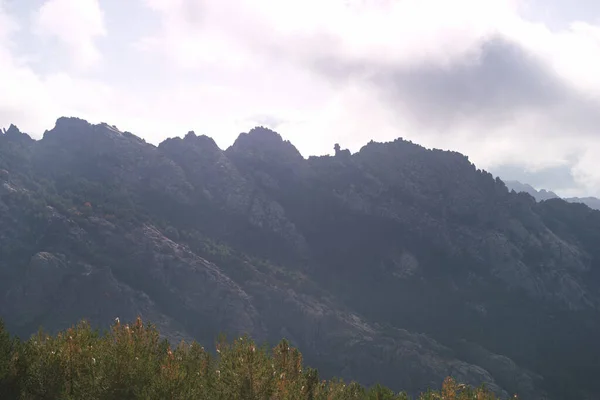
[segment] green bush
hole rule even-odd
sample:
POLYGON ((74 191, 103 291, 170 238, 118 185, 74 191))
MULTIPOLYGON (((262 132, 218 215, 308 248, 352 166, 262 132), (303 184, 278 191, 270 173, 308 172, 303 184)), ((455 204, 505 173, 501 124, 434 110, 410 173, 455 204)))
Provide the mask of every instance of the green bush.
MULTIPOLYGON (((18 398, 30 400, 53 399, 122 399, 291 400, 344 400, 348 399, 387 400, 409 399, 404 393, 399 394, 378 385, 368 390, 354 382, 347 384, 340 380, 320 380, 316 371, 303 366, 302 355, 284 340, 271 350, 265 347, 258 347, 247 337, 238 338, 231 343, 222 338, 216 343, 216 356, 212 355, 197 343, 181 343, 174 348, 150 325, 144 325, 139 317, 133 325, 122 324, 117 320, 108 332, 101 335, 84 322, 53 336, 41 331, 24 343, 14 342, 0 323, 0 399, 18 398)), ((496 398, 483 389, 474 389, 458 384, 449 378, 444 383, 441 392, 431 391, 420 396, 421 399, 487 400, 496 398)))

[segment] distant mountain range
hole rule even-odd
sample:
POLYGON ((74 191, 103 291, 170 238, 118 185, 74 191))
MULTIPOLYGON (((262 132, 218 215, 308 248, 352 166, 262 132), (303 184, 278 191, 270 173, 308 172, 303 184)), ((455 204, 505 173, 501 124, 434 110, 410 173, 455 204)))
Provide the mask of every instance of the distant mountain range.
MULTIPOLYGON (((509 190, 513 190, 518 193, 523 192, 528 193, 538 201, 542 201, 551 199, 560 198, 556 193, 542 189, 538 191, 533 187, 531 185, 512 180, 505 180, 504 182, 509 190)), ((562 199, 571 203, 582 203, 593 209, 600 210, 600 199, 593 197, 571 197, 562 199)))

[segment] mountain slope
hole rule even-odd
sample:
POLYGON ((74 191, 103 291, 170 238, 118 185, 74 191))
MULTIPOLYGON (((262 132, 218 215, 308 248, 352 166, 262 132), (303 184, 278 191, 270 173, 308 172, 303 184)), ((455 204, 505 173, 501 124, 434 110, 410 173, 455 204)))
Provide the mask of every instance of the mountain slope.
POLYGON ((224 152, 210 138, 192 133, 154 146, 106 124, 92 125, 75 118, 63 118, 37 142, 14 128, 0 136, 0 239, 0 313, 13 331, 26 336, 42 325, 56 331, 84 317, 103 327, 117 317, 132 319, 139 313, 171 338, 192 338, 209 344, 218 332, 243 333, 273 343, 285 336, 302 351, 308 361, 326 374, 357 380, 366 385, 377 382, 415 392, 437 385, 448 375, 472 384, 486 383, 499 394, 519 393, 522 398, 561 398, 576 391, 579 397, 600 395, 600 389, 592 377, 598 375, 599 289, 597 237, 600 233, 600 213, 555 199, 538 204, 530 195, 510 193, 503 182, 478 169, 459 153, 429 150, 400 139, 389 143, 369 143, 355 155, 341 150, 334 156, 303 158, 294 147, 269 129, 257 128, 243 134, 224 152))

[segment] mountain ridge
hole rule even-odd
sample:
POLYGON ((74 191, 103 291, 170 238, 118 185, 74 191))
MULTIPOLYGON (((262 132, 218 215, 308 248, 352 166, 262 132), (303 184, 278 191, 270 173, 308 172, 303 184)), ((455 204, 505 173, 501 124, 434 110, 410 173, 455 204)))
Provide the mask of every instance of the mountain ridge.
POLYGON ((595 375, 593 343, 600 327, 595 321, 600 303, 597 240, 600 217, 596 211, 580 209, 558 199, 537 203, 530 195, 510 193, 502 181, 477 168, 460 153, 428 149, 400 139, 386 143, 371 142, 354 154, 336 150, 336 155, 305 158, 277 133, 260 126, 241 136, 228 148, 222 151, 212 139, 190 132, 183 138, 168 139, 155 146, 107 124, 91 125, 83 120, 63 118, 38 141, 19 140, 0 134, 0 205, 0 294, 3 300, 0 311, 10 329, 27 336, 41 324, 56 331, 84 317, 101 326, 118 317, 133 319, 140 313, 172 338, 193 338, 209 343, 219 331, 250 334, 258 340, 277 341, 283 336, 299 347, 309 362, 330 375, 404 388, 414 393, 439 384, 448 374, 470 384, 486 383, 498 394, 518 393, 524 398, 558 398, 576 389, 581 398, 600 393, 600 389, 584 377, 595 375))
POLYGON ((504 180, 505 183, 510 190, 514 190, 516 192, 523 192, 527 193, 533 197, 538 201, 544 201, 544 200, 561 198, 570 203, 579 203, 584 204, 593 209, 600 210, 600 199, 592 196, 580 197, 566 197, 562 198, 555 193, 544 189, 537 190, 528 184, 524 184, 518 181, 510 180, 504 180))

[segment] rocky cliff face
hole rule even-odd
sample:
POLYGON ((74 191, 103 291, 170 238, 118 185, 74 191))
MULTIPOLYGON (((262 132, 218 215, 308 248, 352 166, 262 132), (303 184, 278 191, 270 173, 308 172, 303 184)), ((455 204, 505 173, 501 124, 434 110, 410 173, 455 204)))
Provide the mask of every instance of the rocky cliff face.
POLYGON ((249 335, 272 343, 284 337, 299 347, 310 363, 328 375, 336 375, 370 384, 376 382, 414 392, 439 384, 447 374, 474 385, 485 382, 503 397, 516 392, 529 399, 600 396, 597 374, 600 290, 600 212, 556 199, 538 203, 529 195, 509 192, 503 182, 480 170, 458 153, 427 150, 410 142, 369 143, 355 155, 338 149, 335 156, 303 158, 292 144, 266 128, 256 128, 244 134, 225 152, 210 138, 189 132, 184 138, 168 139, 157 147, 107 124, 93 125, 75 118, 63 118, 37 142, 12 127, 0 137, 0 313, 11 330, 26 336, 42 325, 51 330, 61 329, 84 317, 97 326, 107 326, 115 317, 132 320, 137 314, 153 322, 172 340, 195 338, 209 346, 219 332, 249 335))

